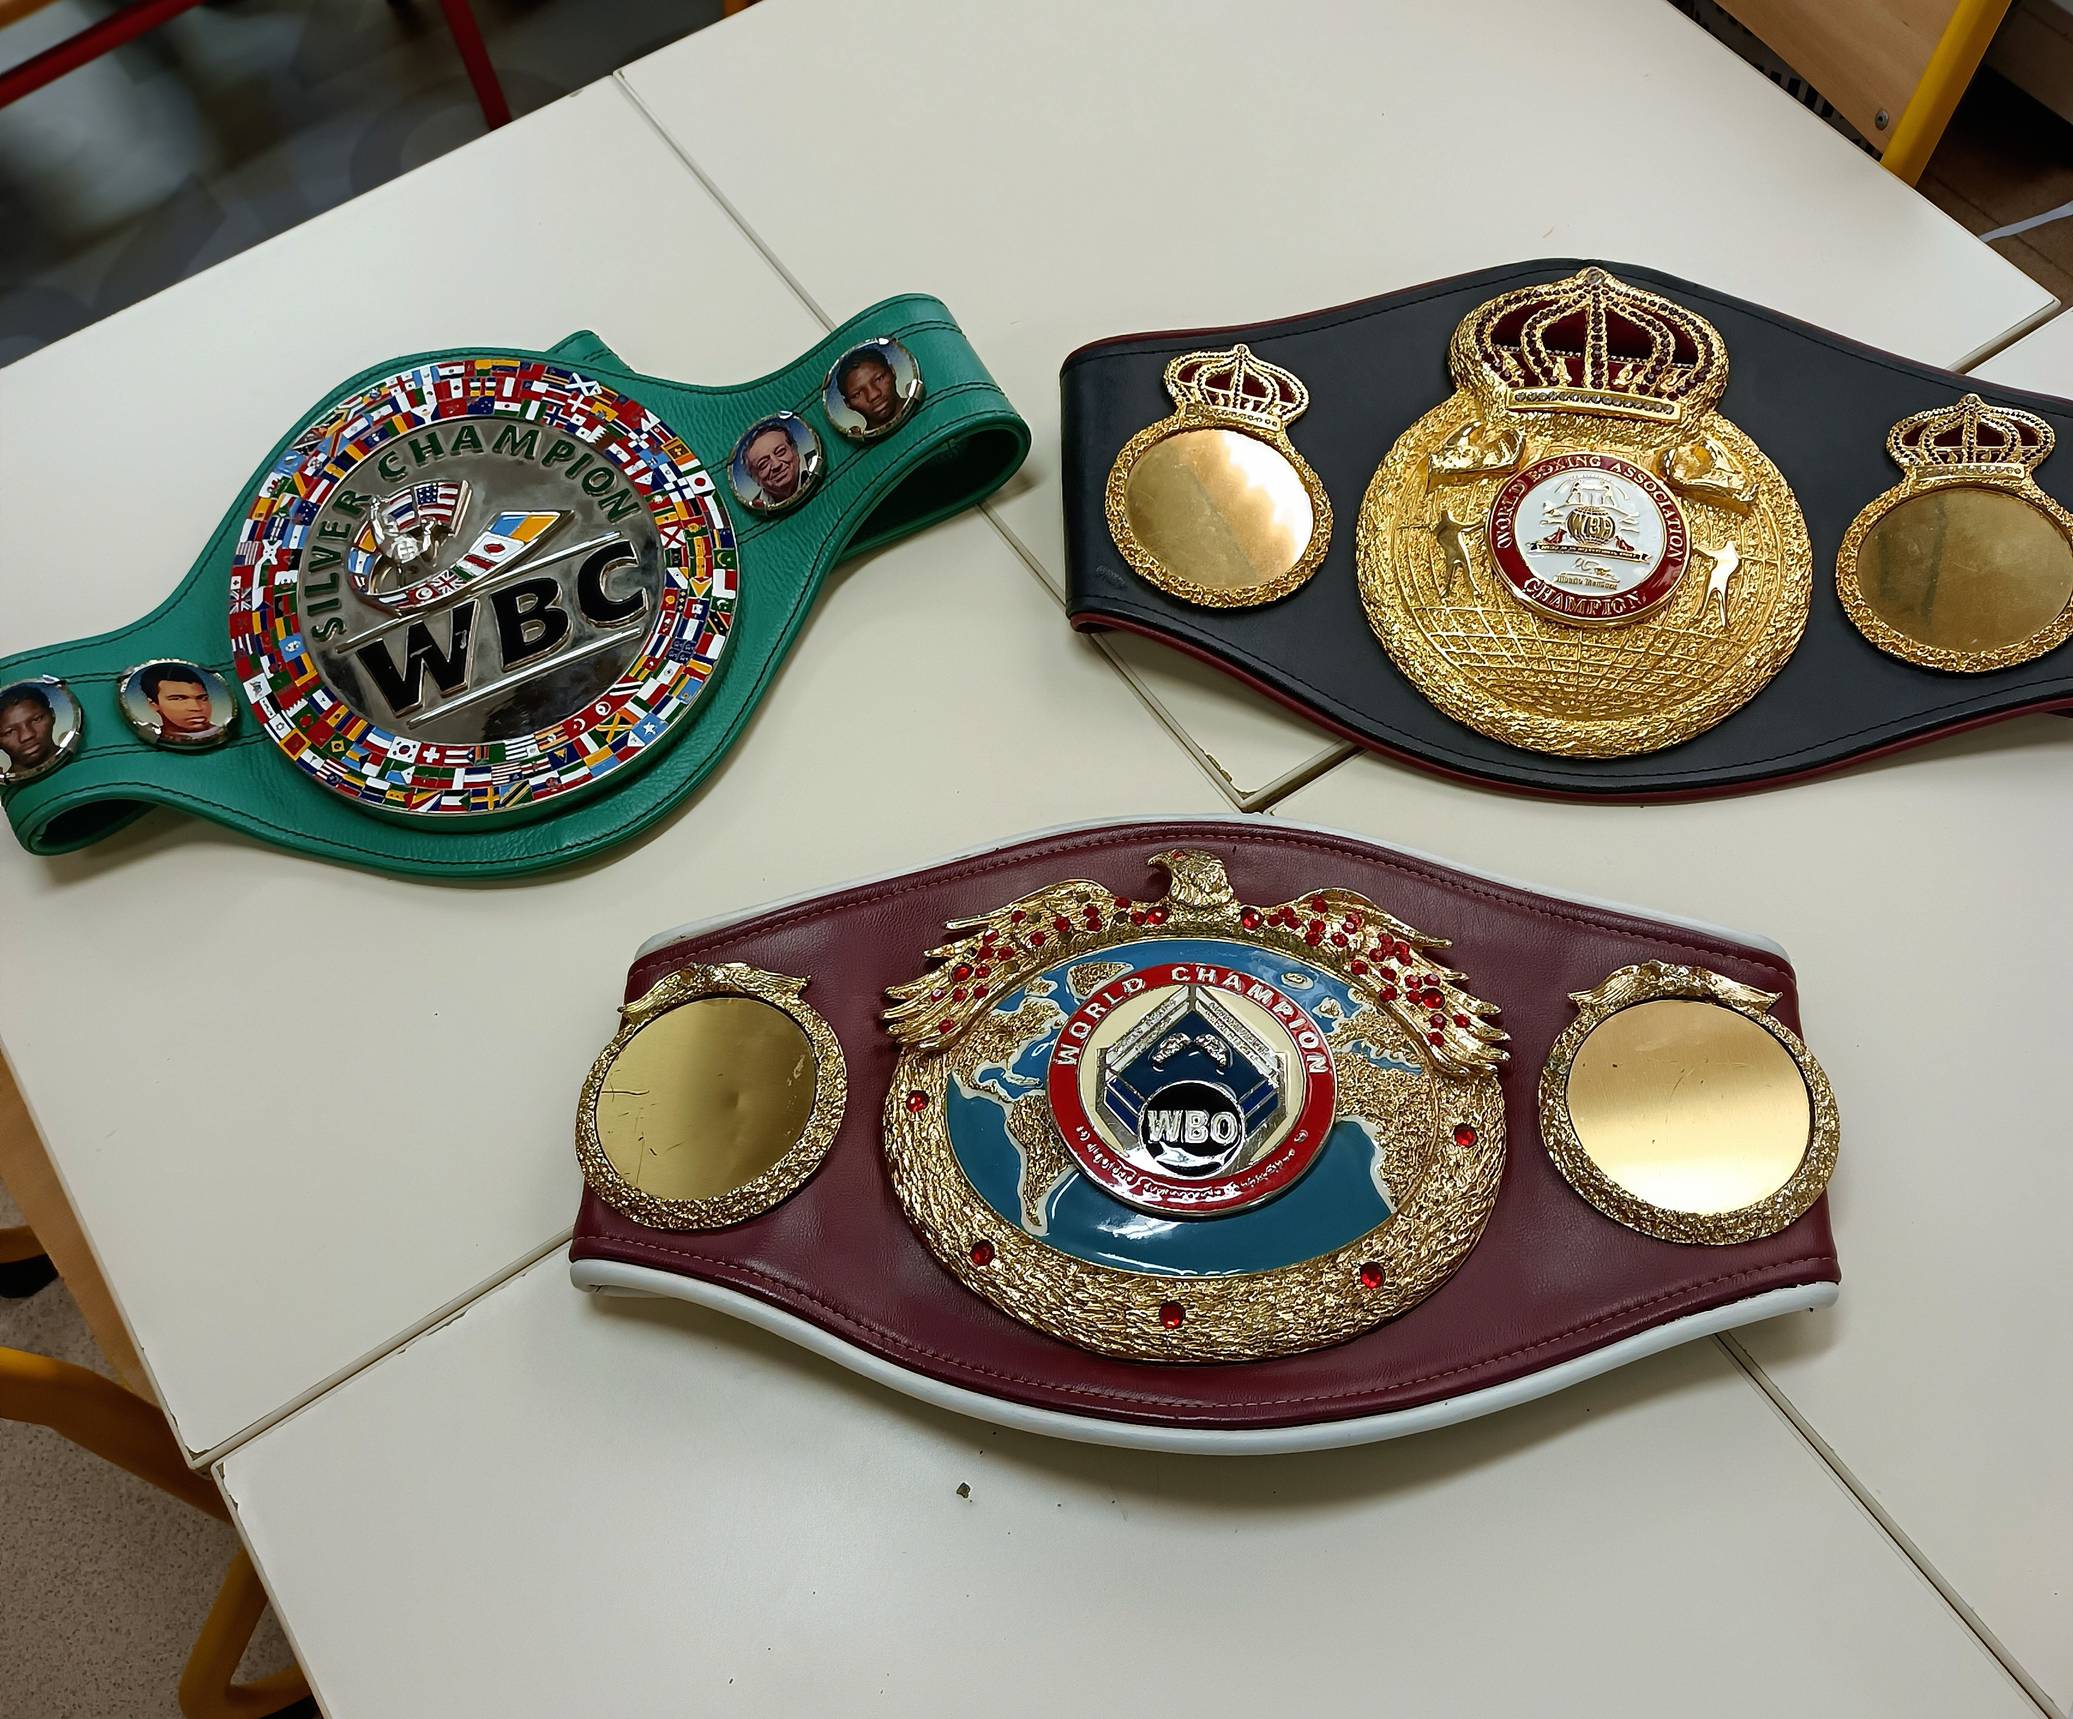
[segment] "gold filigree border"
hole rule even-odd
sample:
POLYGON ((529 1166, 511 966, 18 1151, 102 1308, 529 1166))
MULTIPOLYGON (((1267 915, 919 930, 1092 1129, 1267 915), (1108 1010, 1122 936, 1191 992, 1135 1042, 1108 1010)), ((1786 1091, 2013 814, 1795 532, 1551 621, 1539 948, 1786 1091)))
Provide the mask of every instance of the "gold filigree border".
POLYGON ((920 979, 894 989, 888 1022, 903 1047, 884 1108, 885 1148, 890 1179, 908 1218, 936 1258, 964 1286, 1022 1322, 1092 1351, 1128 1358, 1180 1362, 1235 1361, 1304 1352, 1351 1338, 1414 1306, 1450 1276, 1480 1236, 1496 1198, 1504 1162, 1504 1106, 1496 1071, 1506 1059, 1493 1007, 1459 988, 1460 974, 1433 959, 1446 940, 1418 933, 1354 891, 1314 891, 1272 908, 1240 904, 1213 855, 1181 849, 1153 857, 1174 879, 1164 902, 1135 904, 1083 879, 1061 883, 952 928, 969 933, 933 952, 934 964, 920 979), (1043 969, 1143 940, 1211 936, 1270 950, 1326 970, 1403 1027, 1431 1079, 1433 1136, 1429 1172, 1390 1218, 1331 1253, 1272 1270, 1214 1277, 1141 1273, 1079 1260, 1048 1245, 994 1211, 974 1190, 954 1155, 944 1118, 951 1054, 980 1013, 1043 969))
POLYGON ((1571 994, 1580 1012, 1551 1048, 1541 1078, 1538 1103, 1541 1137, 1551 1159, 1575 1191, 1607 1217, 1643 1234, 1680 1244, 1731 1245, 1775 1235, 1803 1215, 1826 1188, 1837 1158, 1840 1120, 1829 1079, 1798 1036, 1768 1013, 1777 995, 1744 986, 1708 969, 1652 961, 1619 969, 1595 990, 1571 994), (1793 1175, 1765 1199, 1725 1213, 1695 1213, 1658 1206, 1609 1179, 1583 1149, 1569 1111, 1566 1091, 1575 1056, 1591 1031, 1615 1013, 1636 1004, 1662 998, 1696 999, 1731 1009, 1760 1025, 1790 1054, 1808 1089, 1811 1121, 1809 1143, 1793 1175))
POLYGON ((1837 554, 1836 581, 1838 596, 1851 621, 1869 642, 1885 653, 1915 665, 1955 673, 1982 673, 2018 666, 2041 657, 2073 637, 2073 598, 2054 620, 2024 641, 1991 649, 1964 651, 1927 645, 1898 630, 1874 613, 1865 599, 1856 574, 1863 541, 1882 518, 1903 503, 1936 490, 1957 487, 1981 488, 2017 497, 2047 515, 2073 549, 2073 516, 2029 477, 1961 469, 1932 473, 1914 472, 1864 506, 1848 527, 1837 554))
MULTIPOLYGON (((1356 566, 1361 595, 1370 626, 1399 670, 1443 713, 1485 735, 1520 748, 1553 755, 1612 757, 1648 754, 1691 739, 1725 720, 1769 684, 1797 648, 1811 607, 1812 559, 1805 521, 1788 482, 1752 438, 1718 413, 1705 413, 1690 431, 1577 414, 1525 417, 1484 409, 1473 394, 1462 388, 1424 415, 1398 438, 1368 484, 1356 525, 1356 566), (1706 691, 1671 708, 1598 719, 1571 718, 1522 710, 1469 681, 1405 609, 1394 539, 1400 532, 1425 529, 1409 517, 1423 511, 1429 456, 1479 415, 1498 429, 1517 431, 1535 445, 1520 461, 1571 448, 1613 452, 1653 471, 1669 443, 1696 433, 1711 434, 1741 462, 1755 489, 1754 503, 1778 533, 1779 589, 1775 622, 1719 674, 1706 691)), ((1704 491, 1685 486, 1686 498, 1708 502, 1704 491)), ((1502 474, 1470 474, 1478 483, 1502 474)), ((1646 617, 1631 625, 1645 629, 1653 623, 1646 617)))
POLYGON ((695 965, 668 974, 621 1011, 621 1027, 594 1062, 581 1093, 575 1131, 576 1154, 588 1187, 616 1210, 646 1227, 673 1231, 719 1229, 768 1212, 803 1186, 825 1160, 841 1123, 846 1103, 846 1064, 839 1040, 823 1018, 802 999, 807 981, 735 963, 712 966, 695 965), (651 1021, 688 1002, 715 996, 744 996, 772 1005, 799 1025, 809 1040, 815 1064, 815 1090, 808 1121, 797 1141, 769 1168, 742 1186, 705 1199, 664 1200, 628 1183, 603 1150, 596 1124, 596 1106, 610 1069, 628 1042, 651 1021))
POLYGON ((1183 601, 1202 607, 1229 609, 1258 607, 1287 596, 1307 582, 1325 558, 1334 525, 1331 502, 1318 476, 1283 433, 1236 416, 1183 402, 1172 415, 1135 433, 1124 446, 1110 469, 1105 491, 1105 514, 1112 539, 1133 570, 1150 584, 1183 601), (1303 486, 1313 508, 1313 529, 1302 553, 1287 571, 1271 579, 1242 588, 1207 587, 1168 567, 1138 540, 1129 521, 1127 500, 1129 476, 1142 456, 1160 441, 1182 432, 1213 428, 1230 429, 1274 448, 1290 465, 1303 486))

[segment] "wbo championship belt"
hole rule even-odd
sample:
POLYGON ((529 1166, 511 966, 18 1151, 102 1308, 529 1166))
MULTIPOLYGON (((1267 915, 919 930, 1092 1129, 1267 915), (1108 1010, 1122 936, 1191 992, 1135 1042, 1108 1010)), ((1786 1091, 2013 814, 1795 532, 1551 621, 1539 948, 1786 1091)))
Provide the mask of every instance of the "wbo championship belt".
POLYGON ((981 1418, 1074 1439, 1169 1449, 1292 1450, 1380 1439, 1493 1411, 1693 1337, 1833 1300, 1840 1278, 1823 1195, 1839 1145, 1835 1097, 1799 1035, 1792 968, 1764 942, 1537 893, 1278 818, 1139 821, 1074 829, 652 940, 632 963, 617 1031, 597 1059, 578 1101, 575 1148, 586 1184, 570 1254, 579 1287, 699 1301, 770 1329, 898 1390, 981 1418))
POLYGON ((2011 714, 2073 705, 2073 516, 2049 491, 2049 456, 2073 406, 2036 396, 1982 399, 1965 379, 1882 353, 1673 277, 1626 265, 1543 260, 1479 273, 1259 327, 1112 339, 1074 353, 1062 370, 1069 602, 1075 627, 1138 630, 1228 670, 1341 736, 1450 774, 1540 792, 1619 798, 1698 796, 1805 775, 2011 714))
POLYGON ((940 301, 916 294, 876 304, 784 369, 737 387, 692 387, 633 372, 594 335, 577 334, 541 352, 479 348, 420 354, 371 367, 337 387, 268 452, 173 595, 143 620, 109 633, 0 659, 0 803, 23 846, 50 855, 96 842, 153 805, 175 806, 290 848, 407 875, 500 876, 565 863, 628 838, 674 805, 716 764, 745 724, 833 565, 976 504, 1013 474, 1028 449, 1028 432, 940 301))

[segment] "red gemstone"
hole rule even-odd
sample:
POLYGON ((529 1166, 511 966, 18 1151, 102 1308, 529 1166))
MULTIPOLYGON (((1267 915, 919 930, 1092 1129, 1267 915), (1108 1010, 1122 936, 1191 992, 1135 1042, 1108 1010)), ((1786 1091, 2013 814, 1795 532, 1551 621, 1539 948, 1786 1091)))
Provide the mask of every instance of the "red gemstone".
POLYGON ((969 964, 959 963, 953 971, 953 978, 959 981, 969 979, 972 975, 973 969, 969 964))
POLYGON ((1026 917, 1026 911, 1019 909, 1015 909, 1010 916, 1010 922, 1015 925, 1023 922, 1026 917))
POLYGON ((1164 925, 1168 917, 1167 911, 1162 907, 1148 909, 1145 915, 1145 923, 1152 926, 1164 925))
POLYGON ((1464 1014, 1456 1014, 1453 1018, 1454 1025, 1459 1028, 1466 1029, 1470 1026, 1470 1019, 1464 1014))
POLYGON ((987 1241, 981 1240, 972 1244, 969 1257, 974 1266, 983 1268, 990 1264, 995 1256, 994 1245, 987 1241))
POLYGON ((1456 1125, 1453 1131, 1453 1137, 1457 1146, 1465 1147, 1472 1146, 1478 1138, 1477 1131, 1472 1125, 1466 1122, 1461 1122, 1456 1125))
POLYGON ((1379 988, 1379 996, 1383 1002, 1392 1002, 1397 999, 1398 993, 1396 987, 1392 984, 1384 983, 1379 988))
POLYGON ((1102 917, 1098 909, 1090 906, 1083 911, 1083 919, 1090 928, 1099 927, 1102 917))
POLYGON ((1428 990, 1423 997, 1424 1005, 1430 1009, 1437 1009, 1441 1006, 1442 1000, 1441 994, 1436 990, 1428 990))
POLYGON ((943 989, 938 989, 931 994, 931 1000, 939 1002, 945 999, 948 993, 943 989))
POLYGON ((1321 921, 1313 920, 1305 927, 1304 938, 1306 944, 1313 947, 1321 943, 1323 936, 1323 926, 1321 921))
POLYGON ((1071 929, 1070 923, 1063 915, 1054 917, 1052 924, 1053 930, 1062 935, 1067 934, 1071 929))
POLYGON ((1357 933, 1362 927, 1361 917, 1357 913, 1347 914, 1342 923, 1343 929, 1349 933, 1357 933))
POLYGON ((1040 931, 1031 934, 1028 939, 1028 946, 1032 949, 1042 948, 1046 941, 1046 935, 1040 931))
POLYGON ((1349 941, 1344 932, 1336 931, 1331 934, 1331 941, 1337 947, 1343 948, 1348 947, 1349 941))
POLYGON ((1360 958, 1355 958, 1350 963, 1350 971, 1357 977, 1365 975, 1368 971, 1368 964, 1360 958))
POLYGON ((969 993, 965 987, 960 986, 952 991, 952 1000, 958 1003, 962 1003, 968 1000, 969 993))
POLYGON ((972 995, 975 1000, 985 998, 988 993, 988 987, 984 984, 973 986, 972 995))
POLYGON ((1112 898, 1113 906, 1119 910, 1127 910, 1132 906, 1131 898, 1121 895, 1117 895, 1112 898))
POLYGON ((1436 1047, 1442 1046, 1444 1042, 1444 1034, 1434 1030, 1427 1035, 1430 1043, 1436 1047))
POLYGON ((1412 952, 1408 944, 1402 941, 1397 941, 1394 946, 1397 958, 1400 962, 1407 963, 1412 960, 1412 952))
POLYGON ((1324 910, 1327 904, 1326 899, 1321 893, 1310 898, 1310 905, 1313 910, 1320 911, 1324 910))
POLYGON ((982 963, 975 968, 973 976, 982 980, 990 977, 991 970, 989 965, 982 963))
POLYGON ((1437 1028, 1444 1028, 1446 1024, 1446 1018, 1444 1014, 1437 1012, 1432 1012, 1429 1017, 1430 1024, 1437 1028))
POLYGON ((1180 1302, 1169 1300, 1160 1305, 1158 1317, 1163 1328, 1170 1330, 1178 1329, 1185 1319, 1185 1310, 1180 1302))
POLYGON ((920 1090, 911 1090, 906 1096, 906 1107, 910 1113, 919 1113, 927 1108, 929 1101, 928 1094, 920 1090))
POLYGON ((1378 1289, 1383 1284, 1383 1272, 1379 1262, 1369 1261, 1362 1264, 1359 1269, 1359 1279, 1363 1287, 1370 1290, 1378 1289))
POLYGON ((1241 924, 1244 929, 1251 931, 1258 930, 1262 923, 1262 917, 1256 910, 1246 909, 1241 914, 1241 924))
POLYGON ((937 1030, 939 1034, 947 1034, 953 1030, 954 1022, 948 1018, 938 1022, 937 1030))

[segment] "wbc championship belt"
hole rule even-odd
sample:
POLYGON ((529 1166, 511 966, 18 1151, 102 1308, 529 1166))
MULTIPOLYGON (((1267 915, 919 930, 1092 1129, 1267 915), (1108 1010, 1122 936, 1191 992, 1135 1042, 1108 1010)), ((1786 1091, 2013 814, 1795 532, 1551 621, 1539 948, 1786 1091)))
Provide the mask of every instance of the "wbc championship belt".
POLYGON ((1839 1277, 1822 1196, 1839 1143, 1834 1094, 1797 1032, 1791 967, 1762 942, 1539 894, 1277 818, 1138 822, 1071 830, 650 941, 629 972, 619 1024, 579 1096, 575 1147, 586 1185, 570 1254, 579 1287, 689 1298, 765 1326, 897 1389, 983 1418, 1076 1439, 1177 1449, 1276 1450, 1362 1442, 1489 1412, 1688 1338, 1833 1299, 1839 1277))
POLYGON ((1061 374, 1069 612, 1076 628, 1141 631, 1237 676, 1340 736, 1445 773, 1527 791, 1612 799, 1698 796, 1787 780, 2024 711, 2073 708, 2073 512, 2056 493, 2051 454, 2073 406, 2037 396, 1982 397, 1967 382, 1648 268, 1578 259, 1518 263, 1269 324, 1103 340, 1069 357, 1061 374))
POLYGON ((783 370, 737 387, 695 388, 635 373, 591 334, 540 351, 478 348, 428 353, 376 365, 338 386, 269 451, 170 600, 130 627, 0 660, 0 803, 24 847, 53 854, 95 842, 154 804, 179 807, 281 845, 399 873, 447 877, 513 874, 571 861, 630 836, 679 801, 717 762, 747 721, 831 566, 976 503, 1015 471, 1029 435, 940 301, 911 295, 875 305, 783 370))

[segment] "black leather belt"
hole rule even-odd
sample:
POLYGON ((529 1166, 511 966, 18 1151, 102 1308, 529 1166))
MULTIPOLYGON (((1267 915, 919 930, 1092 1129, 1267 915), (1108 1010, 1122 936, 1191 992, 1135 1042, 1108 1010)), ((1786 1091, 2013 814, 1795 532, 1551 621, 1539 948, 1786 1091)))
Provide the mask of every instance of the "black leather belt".
POLYGON ((1674 277, 1632 265, 1556 259, 1514 264, 1254 328, 1123 337, 1081 349, 1061 372, 1070 612, 1076 628, 1138 630, 1221 667, 1338 734, 1433 769, 1530 791, 1610 798, 1693 797, 1797 777, 2016 713, 2073 705, 2073 521, 2049 493, 2069 486, 2049 451, 2073 418, 2066 401, 1999 390, 1982 402, 1967 379, 1889 355, 1674 277))

